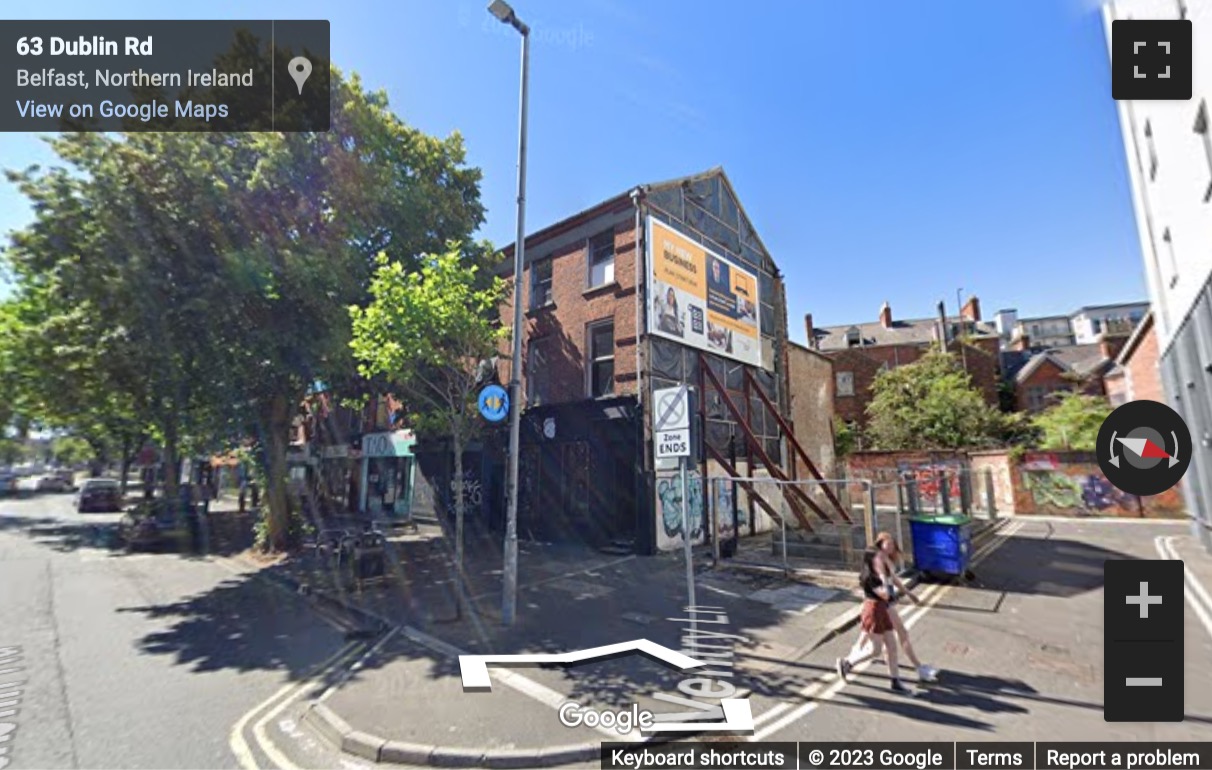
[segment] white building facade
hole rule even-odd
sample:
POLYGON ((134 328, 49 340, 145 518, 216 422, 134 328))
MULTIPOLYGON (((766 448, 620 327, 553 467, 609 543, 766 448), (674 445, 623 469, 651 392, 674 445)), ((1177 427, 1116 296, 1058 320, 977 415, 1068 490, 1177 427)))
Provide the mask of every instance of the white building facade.
POLYGON ((1144 317, 1149 308, 1148 303, 1135 303, 1134 304, 1108 305, 1083 307, 1071 316, 1071 325, 1076 345, 1096 343, 1105 334, 1130 334, 1144 317))
MULTIPOLYGON (((1126 151, 1135 212, 1158 339, 1162 380, 1168 403, 1182 415, 1191 431, 1194 445, 1192 462, 1182 484, 1194 531, 1212 552, 1212 286, 1212 126, 1209 121, 1209 104, 1212 100, 1212 3, 1175 0, 1113 0, 1103 7, 1109 51, 1113 21, 1123 19, 1191 19, 1193 26, 1193 95, 1190 101, 1122 101, 1117 104, 1126 151)), ((1106 98, 1111 99, 1109 83, 1106 98)))

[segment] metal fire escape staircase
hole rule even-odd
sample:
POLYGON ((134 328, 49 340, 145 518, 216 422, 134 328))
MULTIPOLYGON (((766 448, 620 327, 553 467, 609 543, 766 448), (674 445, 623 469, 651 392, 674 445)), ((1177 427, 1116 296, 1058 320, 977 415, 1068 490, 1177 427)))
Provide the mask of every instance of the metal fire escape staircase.
POLYGON ((796 437, 791 427, 783 417, 761 385, 747 368, 743 368, 745 409, 739 409, 703 354, 699 354, 699 420, 706 425, 708 396, 716 395, 738 427, 749 457, 748 480, 740 481, 741 475, 730 459, 708 442, 704 442, 708 457, 721 465, 729 476, 733 477, 753 502, 777 522, 786 524, 789 530, 797 529, 802 533, 814 533, 819 525, 852 524, 851 518, 796 437), (798 483, 777 484, 796 523, 784 522, 780 510, 763 495, 755 482, 761 481, 761 477, 754 477, 752 472, 763 467, 771 478, 779 482, 795 482, 796 470, 801 464, 818 484, 826 499, 824 508, 809 496, 798 483), (752 428, 753 393, 757 396, 763 411, 778 425, 780 438, 785 440, 790 461, 789 469, 785 469, 772 459, 752 428))

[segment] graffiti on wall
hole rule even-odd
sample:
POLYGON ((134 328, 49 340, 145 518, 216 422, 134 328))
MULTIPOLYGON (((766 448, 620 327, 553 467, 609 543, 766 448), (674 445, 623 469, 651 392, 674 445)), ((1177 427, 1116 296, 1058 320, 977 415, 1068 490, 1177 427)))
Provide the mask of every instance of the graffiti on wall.
POLYGON ((951 501, 959 501, 961 493, 960 486, 960 476, 964 467, 959 461, 947 461, 923 464, 898 461, 897 468, 901 478, 912 477, 916 482, 918 498, 923 506, 930 507, 940 501, 942 491, 943 479, 946 479, 946 486, 948 497, 951 501))
POLYGON ((1140 515, 1140 499, 1114 487, 1101 474, 1084 472, 1072 468, 1070 473, 1058 468, 1054 470, 1023 470, 1024 485, 1037 512, 1054 512, 1082 514, 1111 513, 1122 515, 1140 515))
POLYGON ((481 506, 483 499, 482 484, 471 469, 465 469, 462 480, 452 477, 450 484, 450 505, 452 510, 456 503, 457 496, 461 494, 466 509, 481 506))
MULTIPOLYGON (((658 546, 665 550, 681 545, 682 541, 683 504, 684 500, 683 488, 680 473, 659 477, 657 484, 657 497, 661 536, 658 546)), ((704 523, 703 486, 699 471, 689 471, 688 476, 689 496, 689 507, 687 511, 691 525, 691 542, 702 539, 704 532, 704 523)))
MULTIPOLYGON (((733 483, 726 479, 714 479, 712 483, 714 502, 718 525, 719 536, 724 539, 734 537, 734 512, 733 483)), ((747 506, 738 500, 735 513, 736 526, 743 532, 748 525, 748 515, 747 506)))

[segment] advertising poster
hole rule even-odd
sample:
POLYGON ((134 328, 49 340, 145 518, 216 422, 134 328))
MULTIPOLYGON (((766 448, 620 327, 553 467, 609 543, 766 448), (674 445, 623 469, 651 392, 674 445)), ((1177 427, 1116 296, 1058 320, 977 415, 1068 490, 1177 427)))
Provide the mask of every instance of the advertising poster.
POLYGON ((761 366, 758 282, 755 275, 716 254, 662 222, 649 216, 647 232, 650 300, 648 332, 754 366, 761 366))

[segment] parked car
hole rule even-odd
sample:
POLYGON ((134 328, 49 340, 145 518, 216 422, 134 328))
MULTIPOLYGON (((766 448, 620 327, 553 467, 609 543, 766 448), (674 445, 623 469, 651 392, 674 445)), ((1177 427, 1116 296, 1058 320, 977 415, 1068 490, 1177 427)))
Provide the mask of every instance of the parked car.
POLYGON ((77 511, 81 513, 92 512, 119 512, 123 509, 119 483, 113 479, 92 478, 84 482, 76 499, 77 511))
POLYGON ((166 499, 157 499, 141 503, 123 516, 119 526, 121 536, 128 550, 155 549, 168 546, 185 544, 189 536, 189 531, 184 519, 166 499))
POLYGON ((9 496, 17 494, 18 490, 18 479, 16 475, 10 472, 0 472, 0 496, 9 496))
POLYGON ((61 476, 56 474, 48 474, 36 478, 36 482, 35 491, 42 492, 69 492, 73 490, 70 482, 61 476))

